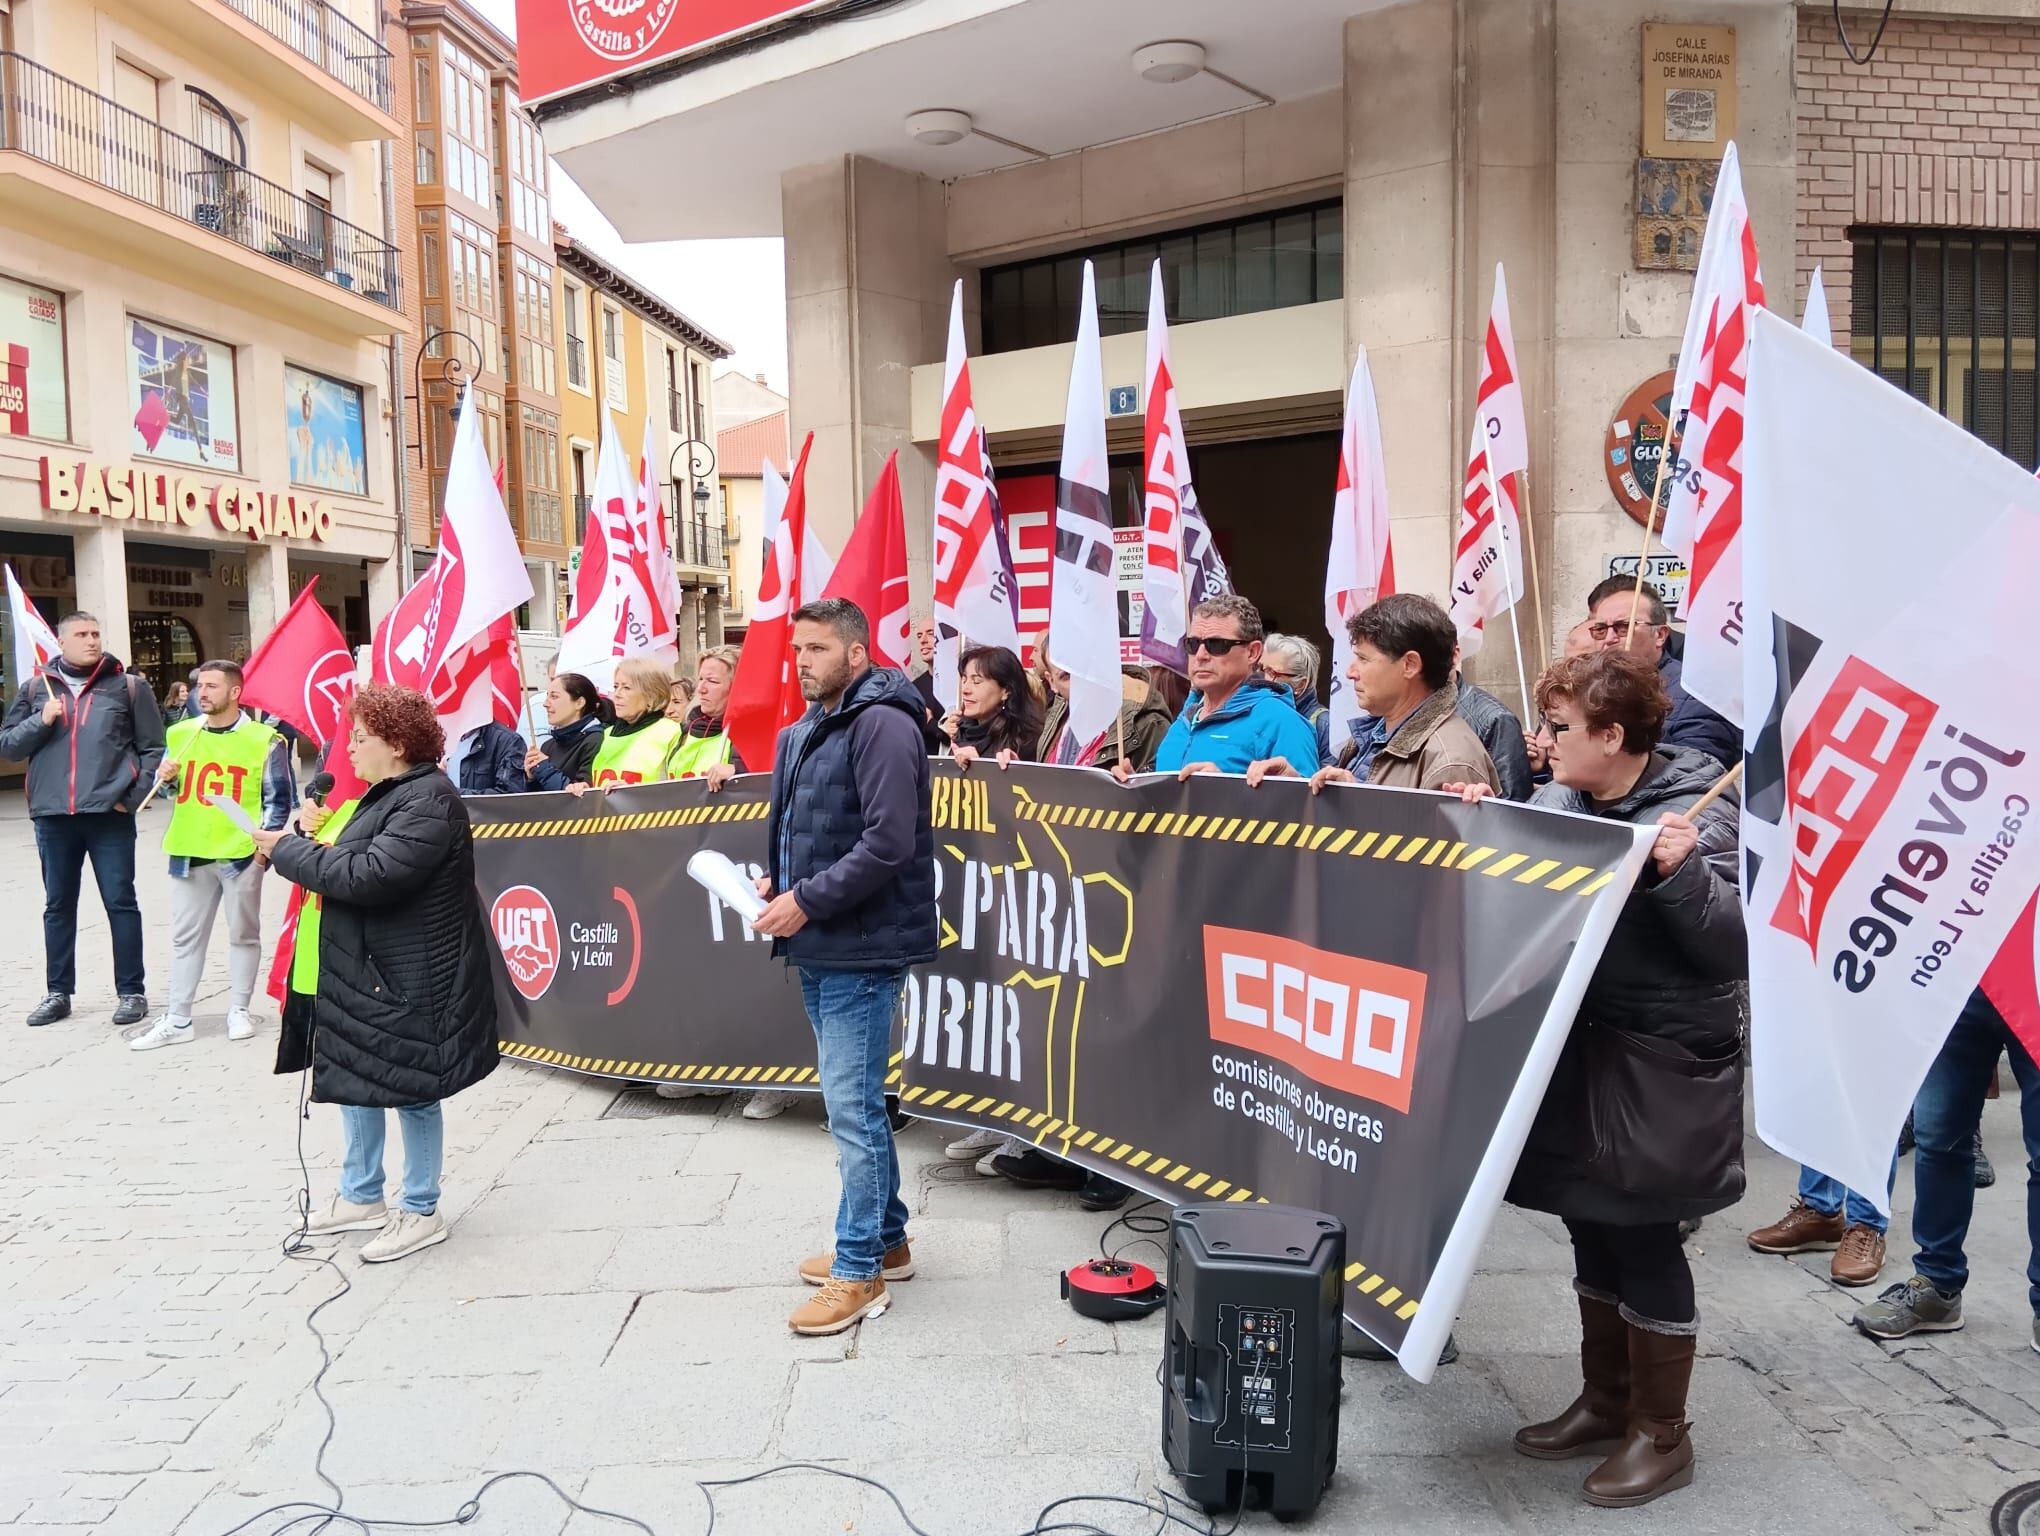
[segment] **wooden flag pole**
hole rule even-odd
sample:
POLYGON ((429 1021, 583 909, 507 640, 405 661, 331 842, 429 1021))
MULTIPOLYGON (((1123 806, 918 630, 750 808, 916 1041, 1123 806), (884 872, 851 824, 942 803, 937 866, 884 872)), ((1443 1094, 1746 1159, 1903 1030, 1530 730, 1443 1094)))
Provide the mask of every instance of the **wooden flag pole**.
MULTIPOLYGON (((1647 514, 1633 595, 1630 627, 1624 641, 1624 650, 1630 649, 1638 628, 1634 621, 1635 608, 1640 602, 1645 579, 1650 542, 1653 534, 1669 471, 1673 468, 1672 434, 1668 423, 1665 443, 1653 489, 1652 499, 1647 514)), ((1632 463, 1635 456, 1632 447, 1632 463)))
POLYGON ((1519 499, 1519 520, 1524 528, 1524 539, 1528 563, 1528 578, 1533 603, 1540 662, 1539 671, 1555 659, 1549 645, 1546 612, 1535 548, 1535 542, 1529 519, 1529 487, 1526 469, 1515 472, 1519 499))
POLYGON ((1741 780, 1744 763, 1739 761, 1718 778, 1705 793, 1685 814, 1689 820, 1694 820, 1716 800, 1741 780))

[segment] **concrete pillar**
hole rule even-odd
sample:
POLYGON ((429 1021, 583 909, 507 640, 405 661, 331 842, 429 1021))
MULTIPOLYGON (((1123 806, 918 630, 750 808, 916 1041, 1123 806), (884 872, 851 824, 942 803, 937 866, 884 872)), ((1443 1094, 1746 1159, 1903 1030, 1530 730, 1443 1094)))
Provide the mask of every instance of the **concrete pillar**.
POLYGON ((288 610, 291 600, 287 546, 278 541, 260 541, 250 546, 246 557, 247 591, 249 610, 249 637, 251 650, 263 642, 288 610))
POLYGON ((72 530, 77 608, 99 618, 104 648, 127 664, 133 660, 124 533, 123 525, 100 518, 72 530))
MULTIPOLYGON (((1531 525, 1545 566, 1544 470, 1550 465, 1550 346, 1554 260, 1553 0, 1413 0, 1349 19, 1345 25, 1346 229, 1346 316, 1349 353, 1366 346, 1382 416, 1398 586, 1446 599, 1480 358, 1496 262, 1504 262, 1532 438, 1531 525)), ((1488 646, 1468 672, 1517 703, 1513 638, 1506 620, 1492 626, 1488 646)), ((1531 602, 1523 599, 1526 671, 1538 670, 1531 602)))
POLYGON ((366 586, 371 630, 387 615, 409 584, 409 578, 399 557, 368 564, 366 586))
POLYGON ((944 191, 939 182, 854 155, 788 172, 782 179, 793 454, 810 430, 816 434, 807 472, 808 516, 830 548, 840 549, 888 454, 898 449, 910 555, 910 578, 918 609, 930 601, 930 520, 935 462, 933 451, 917 448, 911 438, 910 369, 943 356, 951 285, 960 272, 948 259, 944 191))

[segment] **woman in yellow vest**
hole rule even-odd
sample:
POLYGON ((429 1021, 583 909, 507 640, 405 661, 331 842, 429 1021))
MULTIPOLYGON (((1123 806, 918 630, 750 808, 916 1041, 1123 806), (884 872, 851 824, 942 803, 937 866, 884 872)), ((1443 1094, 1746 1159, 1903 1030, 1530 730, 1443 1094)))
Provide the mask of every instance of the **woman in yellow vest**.
POLYGON ((725 712, 739 654, 735 647, 721 646, 704 651, 697 668, 695 703, 685 719, 686 738, 674 760, 676 778, 704 776, 713 765, 728 764, 736 774, 747 771, 725 730, 725 712))
POLYGON ((683 728, 664 714, 671 697, 672 683, 666 664, 644 657, 631 657, 618 663, 611 692, 617 720, 608 729, 592 764, 591 785, 595 788, 665 781, 674 778, 673 760, 685 738, 683 728))

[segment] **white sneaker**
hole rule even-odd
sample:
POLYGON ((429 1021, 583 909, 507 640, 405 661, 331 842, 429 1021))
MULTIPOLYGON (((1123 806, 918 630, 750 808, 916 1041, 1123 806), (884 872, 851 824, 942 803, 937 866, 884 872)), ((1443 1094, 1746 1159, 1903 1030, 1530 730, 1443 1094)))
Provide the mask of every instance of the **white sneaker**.
POLYGON ((1000 1137, 996 1146, 979 1158, 975 1165, 977 1175, 993 1178, 1000 1176, 994 1164, 995 1159, 1010 1152, 1016 1153, 1025 1149, 1025 1144, 1012 1137, 1000 1137))
POLYGON ((154 1050, 168 1045, 188 1043, 193 1035, 190 1019, 180 1019, 173 1015, 164 1014, 150 1028, 129 1041, 130 1050, 139 1052, 154 1050))
POLYGON ((1003 1147, 1008 1138, 1002 1133, 989 1129, 979 1129, 946 1146, 944 1155, 950 1161, 977 1161, 989 1150, 1003 1147))
POLYGON ((254 1022, 248 1010, 244 1008, 229 1009, 227 1017, 227 1035, 230 1040, 239 1041, 251 1038, 256 1031, 254 1022))
POLYGON ((356 1204, 335 1195, 327 1208, 311 1215, 306 1226, 307 1236, 324 1236, 357 1231, 380 1231, 388 1224, 389 1214, 385 1203, 379 1200, 371 1204, 356 1204))
POLYGON ((710 1087, 671 1083, 655 1084, 655 1094, 661 1098, 675 1100, 702 1097, 712 1097, 727 1096, 732 1090, 726 1087, 710 1087))
POLYGON ((446 1240, 451 1232, 437 1212, 423 1215, 398 1209, 379 1235, 363 1246, 360 1256, 364 1263, 378 1263, 394 1261, 446 1240))
POLYGON ((800 1095, 791 1092, 773 1091, 758 1091, 749 1095, 742 1111, 742 1117, 748 1120, 759 1121, 775 1118, 797 1102, 800 1095))

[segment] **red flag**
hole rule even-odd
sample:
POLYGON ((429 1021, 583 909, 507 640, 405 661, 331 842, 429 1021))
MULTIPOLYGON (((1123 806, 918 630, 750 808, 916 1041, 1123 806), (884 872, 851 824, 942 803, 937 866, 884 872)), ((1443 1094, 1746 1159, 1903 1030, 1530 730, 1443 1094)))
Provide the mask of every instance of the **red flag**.
POLYGON ((312 578, 276 626, 243 664, 242 705, 274 715, 323 748, 343 735, 347 701, 356 683, 354 660, 339 629, 315 597, 317 577, 312 578))
POLYGON ((791 613, 802 603, 804 551, 807 543, 805 472, 813 441, 812 432, 804 442, 788 487, 786 503, 766 549, 757 593, 725 714, 727 733, 743 762, 761 771, 773 762, 777 734, 805 712, 790 647, 791 613))
POLYGON ((912 655, 911 620, 903 504, 895 451, 887 460, 822 596, 847 598, 863 609, 871 629, 871 656, 875 665, 905 670, 912 655))
POLYGON ((1982 978, 1982 988, 2030 1055, 2040 1060, 2040 935, 2036 935, 2036 925, 2040 925, 2040 896, 2029 902, 1982 978))

